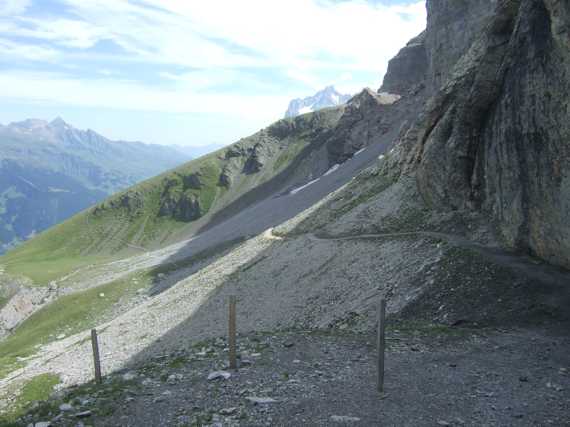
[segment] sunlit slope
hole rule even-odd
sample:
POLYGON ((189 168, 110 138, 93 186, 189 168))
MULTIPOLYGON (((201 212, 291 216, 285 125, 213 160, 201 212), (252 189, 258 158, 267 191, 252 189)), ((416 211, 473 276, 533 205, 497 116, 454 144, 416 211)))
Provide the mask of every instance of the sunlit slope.
POLYGON ((253 135, 215 152, 187 163, 178 168, 143 182, 111 197, 99 204, 46 231, 0 258, 0 262, 9 274, 19 274, 32 278, 37 284, 44 284, 81 266, 151 248, 157 248, 182 237, 190 235, 206 224, 213 215, 286 170, 305 148, 318 143, 337 123, 343 110, 339 107, 279 121, 253 135))

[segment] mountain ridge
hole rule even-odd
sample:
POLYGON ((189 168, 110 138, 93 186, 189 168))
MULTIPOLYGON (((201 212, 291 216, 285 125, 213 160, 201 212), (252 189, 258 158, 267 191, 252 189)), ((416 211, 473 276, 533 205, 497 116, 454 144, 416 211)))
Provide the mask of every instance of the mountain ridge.
POLYGON ((289 118, 299 115, 317 111, 320 109, 341 105, 347 102, 353 95, 345 95, 340 93, 331 85, 319 91, 314 95, 303 98, 298 98, 290 101, 289 105, 284 117, 289 118))
POLYGON ((59 117, 49 122, 37 119, 29 119, 0 127, 0 174, 2 178, 0 186, 0 233, 1 251, 6 249, 101 200, 106 196, 180 163, 189 157, 178 149, 138 142, 112 141, 91 130, 77 130, 59 117))

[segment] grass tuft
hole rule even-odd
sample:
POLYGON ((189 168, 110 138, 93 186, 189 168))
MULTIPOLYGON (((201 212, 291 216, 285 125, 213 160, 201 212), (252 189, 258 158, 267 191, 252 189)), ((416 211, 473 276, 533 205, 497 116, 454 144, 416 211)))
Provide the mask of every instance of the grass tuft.
MULTIPOLYGON (((23 387, 20 393, 7 412, 0 415, 0 425, 7 427, 12 426, 19 426, 23 424, 17 422, 18 418, 25 414, 32 406, 36 402, 41 402, 47 400, 52 393, 56 385, 60 383, 59 376, 52 374, 41 374, 29 380, 23 387)), ((36 415, 39 417, 43 416, 48 417, 49 413, 58 409, 48 406, 43 406, 42 411, 36 415)))

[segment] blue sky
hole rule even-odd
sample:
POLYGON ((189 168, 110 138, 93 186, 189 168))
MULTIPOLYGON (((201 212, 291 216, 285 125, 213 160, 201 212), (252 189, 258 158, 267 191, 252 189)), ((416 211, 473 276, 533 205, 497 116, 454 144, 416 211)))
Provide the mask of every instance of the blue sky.
POLYGON ((192 145, 227 144, 256 131, 282 117, 290 99, 309 95, 332 83, 342 92, 354 93, 367 86, 378 88, 388 61, 410 39, 425 27, 425 1, 407 0, 128 0, 0 0, 0 124, 32 117, 49 119, 60 116, 77 127, 93 129, 111 138, 170 144, 192 145))

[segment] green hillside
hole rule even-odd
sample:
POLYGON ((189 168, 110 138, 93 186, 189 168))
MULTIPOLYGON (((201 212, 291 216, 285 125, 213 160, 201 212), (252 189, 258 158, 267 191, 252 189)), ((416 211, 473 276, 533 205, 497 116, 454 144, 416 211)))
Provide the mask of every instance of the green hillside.
POLYGON ((79 267, 147 249, 160 247, 192 233, 201 225, 205 224, 212 215, 286 169, 304 148, 318 142, 320 137, 336 124, 342 113, 342 108, 332 108, 290 119, 281 120, 253 135, 215 152, 189 162, 178 168, 143 182, 113 196, 99 204, 46 231, 0 258, 0 263, 9 274, 27 276, 40 285, 69 273, 79 267))

